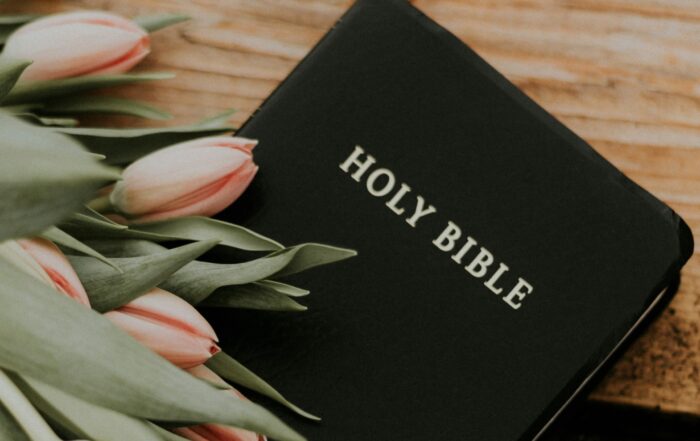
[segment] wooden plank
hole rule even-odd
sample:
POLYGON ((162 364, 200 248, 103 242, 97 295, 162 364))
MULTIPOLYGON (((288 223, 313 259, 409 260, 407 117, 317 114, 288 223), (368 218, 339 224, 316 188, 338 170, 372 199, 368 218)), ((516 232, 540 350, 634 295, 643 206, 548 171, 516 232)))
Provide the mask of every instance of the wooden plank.
MULTIPOLYGON (((700 26, 700 2, 692 0, 416 0, 414 4, 456 34, 532 97, 588 141, 620 169, 673 207, 686 219, 696 234, 700 234, 700 26)), ((80 8, 107 8, 128 16, 161 11, 185 12, 195 18, 189 23, 157 33, 153 40, 153 53, 138 70, 174 71, 178 78, 153 85, 121 87, 120 95, 153 101, 177 115, 172 124, 196 119, 233 106, 241 110, 232 120, 240 124, 278 84, 351 3, 345 0, 202 0, 183 2, 171 0, 31 0, 5 3, 1 11, 51 11, 80 8)), ((700 259, 696 254, 684 271, 680 291, 670 307, 628 351, 591 396, 594 400, 700 415, 700 259)), ((143 125, 147 122, 124 118, 106 120, 118 124, 143 125)))

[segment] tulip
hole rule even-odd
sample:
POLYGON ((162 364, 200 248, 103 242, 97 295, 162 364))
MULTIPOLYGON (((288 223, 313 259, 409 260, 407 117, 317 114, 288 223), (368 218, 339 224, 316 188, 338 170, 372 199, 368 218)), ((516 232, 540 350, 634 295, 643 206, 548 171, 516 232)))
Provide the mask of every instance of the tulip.
MULTIPOLYGON (((203 424, 195 426, 174 429, 175 433, 191 441, 267 441, 266 437, 249 431, 233 427, 214 424, 203 424)), ((238 399, 245 400, 246 398, 239 392, 235 389, 227 385, 224 380, 205 366, 200 366, 188 370, 191 374, 199 378, 206 380, 211 383, 221 385, 229 388, 221 393, 228 393, 238 399)))
POLYGON ((140 62, 149 52, 150 41, 148 33, 132 21, 110 13, 91 11, 58 14, 34 21, 17 29, 6 42, 3 53, 4 57, 33 61, 23 74, 21 80, 46 80, 88 75, 124 73, 140 62))
POLYGON ((8 242, 3 246, 14 255, 13 260, 17 266, 62 293, 82 304, 89 307, 90 303, 86 292, 80 280, 65 255, 50 241, 38 238, 22 239, 15 242, 8 242))
POLYGON ((213 216, 235 201, 244 191, 253 179, 258 169, 253 161, 252 150, 258 141, 237 137, 207 137, 174 145, 157 151, 138 160, 124 170, 121 181, 116 184, 110 199, 113 206, 133 222, 145 222, 191 215, 213 216))
POLYGON ((202 315, 188 303, 179 297, 159 288, 155 288, 144 295, 122 307, 104 314, 110 321, 147 347, 179 367, 188 368, 200 365, 221 350, 216 344, 218 339, 213 329, 202 315))

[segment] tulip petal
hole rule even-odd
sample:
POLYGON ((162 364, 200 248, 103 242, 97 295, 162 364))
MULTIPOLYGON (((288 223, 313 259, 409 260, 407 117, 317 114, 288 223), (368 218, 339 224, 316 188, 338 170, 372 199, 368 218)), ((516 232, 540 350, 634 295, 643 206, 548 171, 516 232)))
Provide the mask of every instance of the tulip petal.
POLYGON ((212 424, 206 424, 190 427, 190 430, 204 439, 211 441, 259 441, 259 435, 249 431, 228 426, 212 424))
POLYGON ((184 330, 195 335, 207 338, 217 342, 218 340, 214 330, 204 317, 193 307, 183 299, 169 292, 159 288, 153 288, 152 290, 132 301, 119 310, 139 317, 184 330))
POLYGON ((23 239, 18 241, 19 245, 41 266, 53 283, 53 285, 56 289, 74 299, 80 303, 89 307, 90 303, 86 292, 81 282, 73 268, 63 253, 51 242, 47 240, 38 238, 32 239, 23 239))
POLYGON ((59 25, 22 32, 12 36, 7 42, 4 51, 4 56, 32 60, 34 64, 30 65, 21 77, 25 80, 53 79, 75 76, 105 68, 111 64, 120 60, 137 46, 141 45, 145 35, 121 29, 86 23, 72 23, 59 25))
POLYGON ((171 326, 165 326, 158 322, 116 310, 105 313, 104 316, 117 326, 129 334, 142 344, 181 368, 193 367, 203 363, 220 350, 209 338, 202 337, 171 326))
POLYGON ((175 433, 191 441, 209 441, 208 439, 198 434, 189 428, 177 428, 172 430, 175 433))
POLYGON ((121 210, 128 214, 137 215, 155 211, 160 207, 220 180, 252 160, 250 155, 235 149, 224 149, 216 147, 203 147, 183 152, 167 149, 156 152, 141 159, 125 169, 122 180, 115 187, 112 199, 121 210))
POLYGON ((142 61, 150 52, 148 41, 145 37, 132 51, 124 55, 120 60, 116 60, 109 65, 105 67, 88 72, 91 75, 103 75, 116 74, 128 71, 142 61))
POLYGON ((258 166, 251 163, 245 165, 243 169, 233 174, 219 190, 208 197, 188 206, 172 210, 153 213, 139 217, 133 221, 136 223, 143 222, 149 222, 171 218, 193 215, 212 216, 218 213, 230 205, 242 195, 254 178, 258 170, 258 166))

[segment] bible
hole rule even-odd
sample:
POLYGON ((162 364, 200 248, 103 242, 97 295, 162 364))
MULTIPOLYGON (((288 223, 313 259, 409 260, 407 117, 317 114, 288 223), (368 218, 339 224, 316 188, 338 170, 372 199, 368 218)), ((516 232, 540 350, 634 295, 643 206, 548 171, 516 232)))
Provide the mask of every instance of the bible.
POLYGON ((694 249, 690 229, 670 208, 622 174, 580 138, 526 96, 461 41, 403 0, 358 0, 237 133, 260 141, 255 154, 261 169, 245 196, 219 216, 281 240, 285 245, 317 240, 358 250, 358 256, 331 271, 314 271, 281 279, 312 291, 302 302, 310 309, 297 313, 249 311, 213 314, 224 341, 237 342, 227 350, 305 409, 322 417, 322 422, 307 421, 279 410, 289 423, 312 440, 353 441, 360 440, 529 441, 537 438, 548 425, 586 386, 638 327, 674 293, 671 286, 694 249))

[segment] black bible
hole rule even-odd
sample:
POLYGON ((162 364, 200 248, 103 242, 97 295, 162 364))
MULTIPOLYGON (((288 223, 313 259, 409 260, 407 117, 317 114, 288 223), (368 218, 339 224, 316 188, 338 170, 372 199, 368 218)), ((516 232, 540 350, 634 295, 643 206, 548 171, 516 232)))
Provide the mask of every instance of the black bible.
POLYGON ((647 316, 662 306, 693 247, 691 232, 675 212, 623 175, 582 140, 522 93, 467 46, 405 1, 360 0, 349 10, 237 133, 261 141, 254 154, 261 170, 246 194, 220 216, 290 244, 315 241, 357 249, 358 257, 284 280, 312 291, 303 301, 310 309, 299 313, 239 312, 214 315, 230 352, 302 407, 324 419, 311 423, 273 406, 289 423, 311 440, 332 441, 380 440, 503 441, 534 440, 586 385, 647 316))

